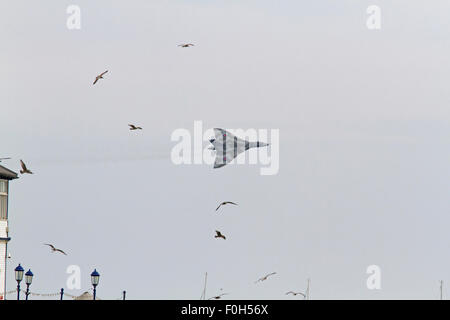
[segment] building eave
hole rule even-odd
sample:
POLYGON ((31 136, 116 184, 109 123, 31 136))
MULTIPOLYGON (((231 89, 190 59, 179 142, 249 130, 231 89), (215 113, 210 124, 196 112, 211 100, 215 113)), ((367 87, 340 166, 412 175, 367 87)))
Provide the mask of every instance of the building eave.
POLYGON ((0 165, 0 179, 4 179, 9 180, 17 179, 18 178, 18 174, 11 170, 7 168, 0 165))

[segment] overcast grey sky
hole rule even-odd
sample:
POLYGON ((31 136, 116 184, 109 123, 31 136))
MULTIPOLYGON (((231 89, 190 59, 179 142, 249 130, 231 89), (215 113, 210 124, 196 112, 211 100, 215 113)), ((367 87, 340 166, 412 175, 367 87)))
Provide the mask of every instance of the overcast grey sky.
POLYGON ((82 273, 82 289, 65 291, 75 295, 90 288, 90 273, 95 267, 101 274, 98 296, 108 299, 118 298, 124 289, 131 299, 198 299, 202 292, 204 273, 209 272, 207 297, 225 291, 233 299, 283 299, 287 290, 302 291, 311 277, 311 299, 438 299, 440 279, 444 280, 444 297, 450 297, 449 215, 450 111, 449 105, 450 3, 442 0, 354 1, 347 0, 285 1, 252 0, 132 1, 12 1, 0 0, 0 138, 0 157, 14 157, 2 164, 18 172, 20 159, 24 159, 35 175, 22 176, 10 186, 10 228, 8 290, 15 288, 13 269, 19 262, 34 272, 33 292, 55 292, 65 285, 67 265, 80 265, 82 273), (173 165, 170 159, 172 131, 179 128, 193 129, 194 120, 203 120, 204 127, 280 129, 280 171, 274 176, 260 176, 258 165, 230 166, 215 170, 209 165, 173 165), (382 271, 381 290, 366 289, 366 267, 375 263, 382 271), (72 3, 81 7, 81 30, 66 29, 67 7, 72 3), (366 8, 373 3, 381 7, 381 30, 368 30, 366 8), (68 252, 68 257, 50 253, 43 243, 51 242, 68 252), (224 207, 221 215, 214 212, 219 201, 237 201, 238 207, 224 207), (252 281, 274 270, 278 274, 257 286, 252 281), (212 238, 216 228, 227 236, 226 242, 212 238), (141 132, 129 132, 128 122, 144 126, 141 132), (104 79, 91 86, 96 74, 109 69, 104 79), (191 48, 176 47, 185 41, 196 44, 191 48))

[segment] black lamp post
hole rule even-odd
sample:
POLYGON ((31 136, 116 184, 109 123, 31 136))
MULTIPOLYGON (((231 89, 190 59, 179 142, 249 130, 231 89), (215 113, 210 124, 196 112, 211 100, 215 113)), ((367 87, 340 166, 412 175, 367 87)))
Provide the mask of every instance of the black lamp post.
POLYGON ((20 300, 20 282, 21 282, 23 278, 24 270, 20 264, 15 268, 15 278, 17 282, 17 300, 20 300))
POLYGON ((28 297, 30 293, 29 292, 29 286, 31 285, 33 277, 33 274, 30 269, 25 273, 25 281, 27 286, 26 295, 26 300, 28 300, 28 297))
POLYGON ((96 288, 99 282, 99 280, 100 274, 94 268, 94 270, 91 274, 91 282, 93 286, 93 300, 96 300, 96 288))

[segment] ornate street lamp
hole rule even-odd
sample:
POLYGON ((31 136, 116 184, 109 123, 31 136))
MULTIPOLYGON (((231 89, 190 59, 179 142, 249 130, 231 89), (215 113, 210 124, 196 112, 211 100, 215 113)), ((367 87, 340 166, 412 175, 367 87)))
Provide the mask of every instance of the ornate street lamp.
POLYGON ((27 286, 26 295, 26 300, 28 300, 29 292, 29 286, 31 285, 33 277, 33 274, 30 269, 25 273, 25 282, 27 286))
POLYGON ((94 270, 91 274, 91 282, 93 286, 93 300, 96 300, 96 288, 99 282, 99 280, 100 274, 94 268, 94 270))
POLYGON ((20 300, 20 282, 21 282, 23 278, 24 270, 20 264, 15 268, 15 278, 17 282, 17 300, 20 300))

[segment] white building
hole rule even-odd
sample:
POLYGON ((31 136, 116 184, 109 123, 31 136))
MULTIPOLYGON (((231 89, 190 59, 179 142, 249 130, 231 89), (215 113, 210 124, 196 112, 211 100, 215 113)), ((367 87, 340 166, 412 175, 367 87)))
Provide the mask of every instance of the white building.
POLYGON ((0 300, 5 299, 4 294, 6 291, 6 271, 8 255, 7 248, 8 241, 10 240, 8 226, 8 203, 9 181, 18 178, 16 173, 0 165, 0 300))

